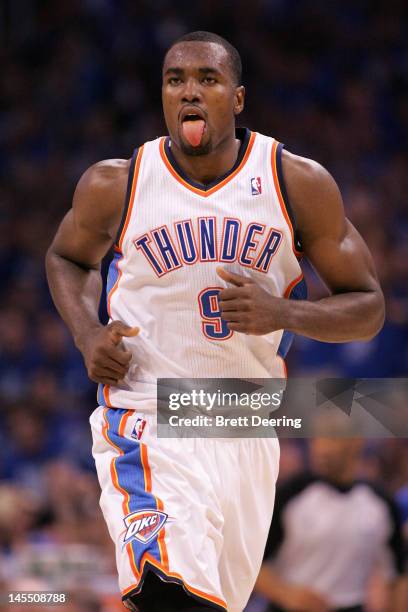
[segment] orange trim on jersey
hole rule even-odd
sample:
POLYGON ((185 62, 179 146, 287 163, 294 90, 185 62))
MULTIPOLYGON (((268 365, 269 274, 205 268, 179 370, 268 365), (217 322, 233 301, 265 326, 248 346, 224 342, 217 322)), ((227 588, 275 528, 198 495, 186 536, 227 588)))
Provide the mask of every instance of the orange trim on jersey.
POLYGON ((297 277, 292 281, 289 284, 285 290, 285 291, 283 295, 284 298, 289 298, 289 296, 292 290, 304 277, 303 272, 301 272, 298 277, 297 277))
POLYGON ((294 229, 288 213, 281 189, 278 177, 277 168, 277 163, 276 159, 277 155, 277 148, 280 142, 274 140, 272 147, 271 163, 272 165, 272 172, 275 189, 278 196, 279 203, 283 214, 286 221, 290 229, 291 234, 292 238, 292 247, 293 251, 297 257, 301 257, 303 254, 302 252, 297 250, 295 244, 295 240, 294 229))
POLYGON ((204 197, 210 196, 228 183, 238 174, 245 164, 251 152, 255 140, 256 134, 255 132, 251 132, 249 141, 245 153, 241 162, 236 169, 223 180, 218 183, 214 186, 207 190, 201 189, 190 184, 182 178, 174 168, 166 155, 165 146, 166 137, 162 138, 159 146, 161 157, 165 165, 173 177, 186 188, 195 193, 204 197))
POLYGON ((281 359, 284 371, 284 375, 287 380, 288 377, 288 370, 287 365, 285 359, 281 356, 277 354, 276 357, 280 358, 281 359))
MULTIPOLYGON (((145 489, 154 496, 158 510, 163 511, 164 506, 162 500, 155 495, 152 491, 152 484, 151 471, 148 460, 148 456, 147 445, 140 443, 141 460, 144 472, 145 484, 145 489)), ((161 561, 166 569, 168 570, 169 565, 167 549, 165 542, 165 528, 164 525, 159 532, 157 540, 160 554, 161 561)))
MULTIPOLYGON (((169 578, 174 578, 177 580, 182 582, 186 590, 195 595, 203 599, 214 603, 227 610, 227 605, 225 601, 215 596, 206 593, 187 584, 179 573, 166 571, 147 551, 142 557, 141 566, 141 573, 143 576, 144 567, 146 563, 149 563, 158 569, 169 578)), ((122 595, 125 596, 130 592, 139 586, 140 580, 138 582, 128 587, 122 591, 122 595)))
POLYGON ((134 414, 134 410, 128 410, 121 418, 118 430, 118 434, 123 437, 124 437, 125 433, 125 429, 126 427, 127 421, 130 415, 134 414))
POLYGON ((128 208, 125 220, 122 231, 120 237, 118 241, 118 246, 121 251, 122 245, 123 241, 130 219, 132 212, 135 196, 136 187, 138 179, 142 154, 143 156, 144 144, 139 148, 136 159, 131 191, 129 199, 128 208))
POLYGON ((109 394, 109 385, 104 385, 103 388, 103 394, 105 401, 107 407, 112 408, 112 405, 110 401, 109 394))

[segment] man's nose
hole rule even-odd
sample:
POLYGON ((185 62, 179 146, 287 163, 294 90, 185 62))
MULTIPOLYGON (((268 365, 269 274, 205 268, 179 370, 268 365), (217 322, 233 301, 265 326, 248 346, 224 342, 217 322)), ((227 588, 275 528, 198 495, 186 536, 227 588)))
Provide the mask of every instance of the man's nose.
POLYGON ((201 95, 199 85, 195 79, 188 79, 185 84, 182 101, 185 102, 192 103, 197 102, 201 100, 201 95))

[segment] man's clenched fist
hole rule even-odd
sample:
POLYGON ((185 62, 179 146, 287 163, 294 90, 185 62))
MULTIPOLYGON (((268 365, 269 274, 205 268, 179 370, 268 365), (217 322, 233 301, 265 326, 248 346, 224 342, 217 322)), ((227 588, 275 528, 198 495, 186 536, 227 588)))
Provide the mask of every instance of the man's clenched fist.
POLYGON ((134 337, 140 332, 138 327, 130 327, 119 321, 113 321, 108 325, 97 328, 96 332, 90 333, 84 344, 82 351, 89 378, 95 382, 110 385, 115 385, 124 378, 128 371, 132 355, 131 352, 126 350, 121 343, 122 337, 134 337))
POLYGON ((218 300, 222 319, 227 322, 229 329, 239 332, 254 335, 263 335, 278 330, 287 328, 289 310, 291 305, 289 300, 279 297, 274 297, 258 285, 250 278, 233 273, 223 267, 217 267, 217 274, 225 281, 235 286, 219 291, 218 300))

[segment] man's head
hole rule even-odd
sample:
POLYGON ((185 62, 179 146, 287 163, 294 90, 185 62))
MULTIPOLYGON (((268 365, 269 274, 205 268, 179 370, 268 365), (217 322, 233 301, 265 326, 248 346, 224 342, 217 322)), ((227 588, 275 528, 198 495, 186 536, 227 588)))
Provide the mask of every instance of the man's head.
POLYGON ((163 64, 163 74, 162 97, 165 120, 172 141, 187 155, 206 155, 231 138, 235 128, 235 117, 243 110, 245 89, 240 85, 242 68, 240 57, 236 49, 222 37, 208 32, 193 32, 182 37, 175 41, 166 53, 163 64))
POLYGON ((335 482, 350 482, 355 478, 359 460, 361 456, 363 444, 362 440, 358 438, 340 437, 321 437, 310 440, 310 454, 311 466, 313 470, 322 476, 335 482))
POLYGON ((364 445, 362 439, 356 437, 355 430, 356 424, 350 418, 336 410, 324 408, 315 414, 312 420, 312 427, 313 437, 310 441, 310 459, 312 469, 322 476, 335 482, 349 482, 354 480, 364 445))

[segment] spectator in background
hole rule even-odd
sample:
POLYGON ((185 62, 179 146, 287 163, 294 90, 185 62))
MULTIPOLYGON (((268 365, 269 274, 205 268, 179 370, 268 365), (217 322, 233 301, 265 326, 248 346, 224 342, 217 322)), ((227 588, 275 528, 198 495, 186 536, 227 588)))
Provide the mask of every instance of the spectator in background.
POLYGON ((263 564, 256 586, 257 592, 265 596, 270 603, 268 612, 294 611, 301 612, 327 612, 331 610, 346 612, 359 612, 366 609, 370 578, 380 564, 388 583, 385 596, 386 606, 378 609, 394 612, 406 612, 408 600, 404 573, 403 538, 397 506, 380 491, 369 483, 357 480, 356 474, 363 445, 362 440, 353 438, 314 438, 310 443, 311 472, 304 472, 286 481, 277 491, 275 508, 263 564))

